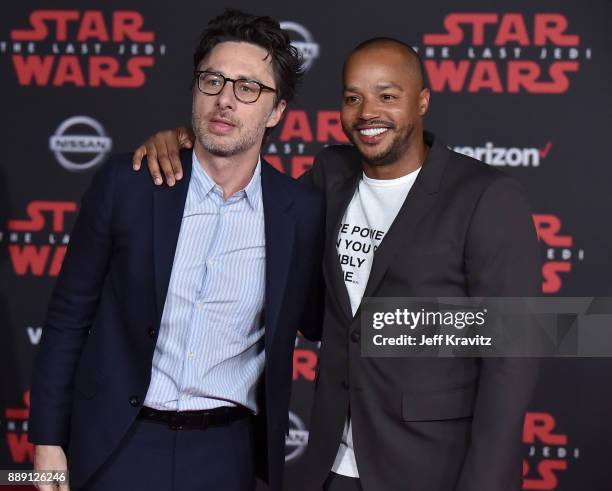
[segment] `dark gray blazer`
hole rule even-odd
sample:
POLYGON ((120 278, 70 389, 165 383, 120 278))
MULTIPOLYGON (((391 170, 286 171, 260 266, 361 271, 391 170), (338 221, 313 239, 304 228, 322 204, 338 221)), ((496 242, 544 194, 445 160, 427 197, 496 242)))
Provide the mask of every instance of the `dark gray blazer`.
MULTIPOLYGON (((536 360, 490 358, 486 359, 362 358, 360 350, 360 310, 353 318, 336 251, 336 242, 340 223, 362 174, 360 155, 353 146, 332 146, 322 151, 304 180, 325 191, 327 207, 324 271, 327 286, 323 333, 307 456, 306 489, 318 489, 329 473, 340 443, 345 419, 350 407, 355 453, 364 491, 520 491, 522 478, 521 435, 524 414, 537 378, 536 360)), ((516 181, 490 166, 456 153, 425 132, 424 138, 431 148, 418 178, 376 253, 364 297, 386 297, 537 296, 540 290, 539 251, 534 226, 524 192, 516 181)))

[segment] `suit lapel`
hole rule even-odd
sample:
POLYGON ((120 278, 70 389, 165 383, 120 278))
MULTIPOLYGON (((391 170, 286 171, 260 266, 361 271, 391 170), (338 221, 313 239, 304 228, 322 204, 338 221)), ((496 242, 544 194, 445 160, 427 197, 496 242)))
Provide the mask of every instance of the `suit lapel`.
POLYGON ((270 346, 276 328, 280 310, 283 300, 292 259, 295 235, 295 218, 288 212, 294 200, 285 186, 284 178, 266 162, 262 161, 261 173, 262 195, 264 214, 266 249, 266 280, 265 305, 266 346, 270 346))
POLYGON ((420 220, 425 216, 437 199, 441 177, 448 158, 449 152, 445 147, 433 140, 433 135, 425 133, 425 140, 431 139, 431 147, 425 162, 414 184, 391 226, 375 253, 371 270, 363 297, 372 296, 379 285, 391 263, 401 250, 401 245, 406 243, 406 238, 412 236, 420 220))
POLYGON ((349 320, 353 317, 350 301, 337 251, 337 240, 342 220, 359 182, 362 171, 360 166, 356 166, 357 171, 346 175, 330 188, 327 194, 327 224, 324 267, 325 278, 330 288, 331 296, 336 302, 339 308, 349 320))
POLYGON ((155 187, 153 191, 153 246, 156 296, 158 319, 161 319, 169 284, 180 229, 190 180, 192 165, 192 151, 182 151, 181 156, 184 178, 176 183, 174 187, 170 188, 165 185, 155 187))

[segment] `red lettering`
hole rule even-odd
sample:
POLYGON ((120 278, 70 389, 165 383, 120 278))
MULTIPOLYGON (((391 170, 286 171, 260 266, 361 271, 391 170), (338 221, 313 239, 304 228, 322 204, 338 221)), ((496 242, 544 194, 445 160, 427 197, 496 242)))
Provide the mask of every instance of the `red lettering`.
POLYGON ((553 247, 571 247, 573 243, 572 236, 560 235, 559 232, 561 228, 561 221, 557 216, 549 214, 534 214, 533 219, 538 237, 541 240, 547 245, 553 247))
MULTIPOLYGON (((291 158, 288 174, 294 178, 298 178, 305 172, 311 168, 314 158, 312 155, 293 155, 291 158)), ((269 163, 276 169, 283 173, 287 173, 280 156, 276 155, 265 155, 264 158, 269 163)))
MULTIPOLYGON (((27 432, 19 435, 15 433, 7 432, 7 443, 10 449, 12 458, 14 463, 22 463, 27 459, 31 462, 33 459, 33 454, 34 446, 27 441, 27 432)), ((24 408, 5 408, 5 419, 25 421, 29 418, 30 396, 30 391, 28 390, 24 392, 23 400, 26 407, 24 408)))
MULTIPOLYGON (((549 68, 550 81, 540 81, 541 67, 536 61, 507 61, 507 93, 517 93, 524 90, 530 93, 541 93, 558 94, 566 92, 569 87, 569 79, 566 73, 578 71, 579 65, 577 61, 557 62, 552 63, 549 68)), ((464 88, 472 62, 465 60, 458 61, 446 60, 439 61, 431 60, 426 60, 424 64, 432 90, 438 92, 444 91, 448 87, 451 92, 461 92, 464 88)), ((496 62, 489 60, 480 60, 473 63, 474 69, 471 73, 467 90, 472 93, 485 89, 498 93, 504 90, 496 62)))
POLYGON ((51 246, 45 245, 39 247, 34 245, 27 245, 21 246, 14 244, 8 246, 11 261, 16 275, 21 276, 31 273, 35 276, 43 276, 50 253, 51 246))
POLYGON ((489 89, 493 92, 497 93, 501 93, 503 89, 502 85, 496 65, 494 61, 478 61, 475 66, 468 88, 468 92, 477 92, 484 89, 489 89))
MULTIPOLYGON (((89 64, 88 79, 85 80, 78 56, 59 56, 53 79, 53 86, 62 86, 68 84, 72 84, 78 87, 88 86, 97 87, 104 85, 116 88, 135 88, 143 86, 146 80, 145 68, 153 66, 155 62, 154 58, 149 56, 136 56, 129 59, 126 64, 128 75, 122 76, 118 75, 120 65, 117 59, 107 56, 89 56, 89 64)), ((29 85, 34 82, 39 86, 44 86, 48 84, 55 58, 51 56, 46 56, 42 58, 38 56, 26 56, 14 55, 13 60, 19 83, 23 85, 29 85)))
POLYGON ((26 407, 24 408, 5 408, 5 416, 7 419, 18 420, 26 420, 29 418, 30 396, 30 391, 26 390, 23 395, 23 400, 26 407))
POLYGON ((548 413, 527 412, 524 419, 523 434, 523 443, 530 444, 536 443, 536 437, 539 442, 549 445, 567 445, 567 435, 555 434, 552 432, 556 426, 556 422, 553 416, 548 413))
POLYGON ((560 273, 567 273, 571 271, 572 266, 570 262, 554 261, 546 262, 542 267, 542 273, 544 281, 542 285, 542 289, 543 293, 556 293, 561 289, 562 283, 560 273))
POLYGON ((271 164, 274 168, 283 173, 285 173, 285 170, 282 163, 281 158, 277 155, 265 155, 264 157, 267 162, 271 164))
POLYGON ((479 45, 484 44, 484 29, 486 24, 495 24, 498 20, 498 14, 474 13, 451 13, 445 17, 443 23, 446 30, 446 34, 426 34, 423 38, 423 43, 427 45, 459 45, 464 38, 464 32, 460 24, 465 24, 472 25, 473 30, 472 35, 472 44, 479 45))
POLYGON ((52 224, 52 232, 60 232, 64 230, 65 222, 65 214, 75 212, 77 207, 75 202, 51 201, 33 201, 28 204, 26 210, 29 220, 18 220, 14 219, 8 221, 8 229, 11 231, 39 231, 43 229, 45 224, 45 219, 42 212, 52 212, 53 219, 52 224))
POLYGON ((289 141, 294 138, 298 138, 306 142, 312 142, 313 138, 312 131, 305 111, 301 110, 292 110, 294 111, 289 111, 285 119, 279 139, 283 142, 289 141))
POLYGON ((495 40, 495 45, 504 45, 508 43, 515 42, 523 46, 527 46, 531 43, 529 37, 523 16, 520 14, 504 14, 502 18, 495 40))
POLYGON ((564 93, 569 89, 569 79, 566 74, 566 72, 577 72, 579 68, 579 63, 575 61, 566 61, 564 62, 555 62, 550 65, 549 72, 553 80, 551 82, 540 84, 540 93, 553 93, 557 94, 564 93))
POLYGON ((46 56, 42 57, 37 55, 30 55, 26 56, 18 55, 13 55, 12 58, 13 65, 20 85, 25 86, 32 84, 33 80, 39 86, 46 86, 49 80, 54 58, 53 56, 46 56))
MULTIPOLYGON (((471 45, 483 45, 485 41, 485 29, 487 24, 497 24, 499 17, 496 13, 450 13, 444 18, 443 23, 446 32, 442 34, 425 34, 422 41, 426 45, 458 45, 465 39, 465 31, 462 25, 472 26, 472 34, 471 45)), ((550 44, 557 46, 578 46, 581 38, 577 35, 565 34, 569 23, 564 15, 555 13, 541 13, 534 16, 533 31, 533 44, 537 46, 543 46, 550 44)), ((510 13, 502 15, 495 39, 495 46, 515 42, 523 46, 528 46, 530 42, 529 36, 523 14, 510 13)))
MULTIPOLYGON (((11 39, 17 41, 38 41, 46 39, 49 35, 49 30, 47 22, 56 24, 56 41, 66 41, 68 37, 68 22, 79 20, 81 13, 76 10, 35 10, 30 15, 30 29, 16 29, 11 31, 11 39)), ((112 28, 112 41, 121 42, 128 40, 135 42, 153 42, 155 38, 154 32, 142 30, 144 22, 143 15, 136 11, 117 11, 113 13, 112 28)), ((77 41, 85 41, 89 39, 96 39, 100 41, 109 41, 108 29, 101 11, 90 10, 84 11, 79 27, 77 37, 77 41)))
POLYGON ((332 139, 339 143, 346 143, 350 142, 342 128, 340 115, 340 111, 319 111, 317 114, 317 141, 321 143, 329 143, 332 139))
POLYGON ((522 88, 531 93, 564 93, 569 87, 569 81, 566 72, 577 71, 579 67, 578 63, 574 61, 570 62, 556 62, 550 65, 549 72, 553 81, 547 82, 538 82, 541 72, 541 68, 536 62, 530 61, 510 61, 508 64, 508 92, 513 93, 517 93, 522 88))
POLYGON ((111 86, 115 87, 130 88, 137 88, 143 86, 146 80, 144 68, 154 66, 155 61, 153 57, 147 56, 136 56, 128 60, 127 65, 127 69, 130 75, 122 77, 116 77, 115 80, 111 86))
POLYGON ((51 264, 49 268, 48 275, 52 277, 58 276, 66 254, 67 250, 67 246, 63 245, 55 247, 53 258, 51 264))
POLYGON ((498 20, 498 14, 466 14, 467 20, 472 23, 473 28, 472 39, 472 44, 479 45, 484 44, 484 28, 486 24, 495 24, 498 20))
POLYGON ((578 46, 580 42, 579 35, 574 35, 564 34, 568 26, 567 18, 563 15, 559 14, 545 14, 541 13, 535 15, 534 24, 534 45, 539 46, 545 46, 549 40, 551 44, 558 46, 578 46))
POLYGON ((535 92, 538 86, 537 81, 541 73, 541 69, 539 65, 532 61, 512 61, 508 63, 508 92, 513 93, 519 92, 522 86, 527 92, 535 92))
POLYGON ((109 34, 101 11, 85 11, 81 22, 77 36, 77 40, 81 42, 86 41, 91 38, 101 41, 109 41, 109 34))
POLYGON ((312 167, 313 162, 314 158, 312 155, 297 155, 292 157, 291 170, 291 176, 294 178, 298 178, 308 170, 312 167))
POLYGON ((85 82, 82 70, 81 69, 78 58, 75 56, 60 56, 53 81, 53 86, 62 86, 71 83, 78 87, 82 87, 85 86, 85 82))
MULTIPOLYGON (((28 244, 22 246, 12 243, 9 247, 9 253, 15 274, 21 276, 31 274, 34 276, 43 276, 51 254, 52 246, 48 245, 38 246, 28 244)), ((67 245, 53 246, 53 253, 50 265, 47 274, 53 277, 59 274, 67 249, 67 245)))
POLYGON ((38 41, 43 40, 49 35, 49 31, 45 21, 54 21, 56 25, 56 41, 67 41, 67 25, 69 21, 79 20, 79 12, 75 10, 35 10, 30 15, 30 21, 31 29, 17 30, 11 30, 11 39, 17 41, 38 41))
POLYGON ((463 60, 457 62, 450 60, 444 60, 439 62, 432 60, 426 60, 424 64, 431 87, 432 91, 444 91, 447 84, 451 92, 460 92, 463 88, 470 65, 469 61, 463 60))
POLYGON ((90 85, 93 87, 99 87, 103 81, 108 86, 114 86, 115 78, 115 74, 120 70, 119 63, 115 58, 108 56, 92 56, 90 59, 89 75, 90 79, 90 85))
POLYGON ((28 442, 28 433, 17 434, 11 432, 7 432, 7 442, 10 450, 13 463, 22 463, 26 461, 33 462, 34 445, 28 442))
POLYGON ((463 39, 463 31, 459 24, 457 16, 460 14, 447 14, 443 21, 444 28, 446 29, 446 34, 425 34, 423 37, 423 43, 427 45, 455 45, 460 43, 463 39))
POLYGON ((113 13, 113 41, 118 42, 122 42, 126 39, 136 42, 153 42, 155 39, 155 34, 151 31, 142 31, 141 29, 144 23, 143 17, 139 12, 133 11, 118 11, 113 13))
MULTIPOLYGON (((523 485, 522 489, 527 490, 541 490, 550 491, 556 489, 558 485, 558 480, 555 471, 566 470, 568 462, 561 460, 546 459, 539 462, 537 467, 539 478, 535 479, 523 479, 523 485)), ((523 476, 525 477, 529 471, 529 466, 525 460, 523 463, 523 476)))
POLYGON ((302 349, 295 349, 293 356, 293 381, 297 380, 301 377, 309 381, 314 381, 317 362, 317 357, 316 353, 310 350, 302 349))

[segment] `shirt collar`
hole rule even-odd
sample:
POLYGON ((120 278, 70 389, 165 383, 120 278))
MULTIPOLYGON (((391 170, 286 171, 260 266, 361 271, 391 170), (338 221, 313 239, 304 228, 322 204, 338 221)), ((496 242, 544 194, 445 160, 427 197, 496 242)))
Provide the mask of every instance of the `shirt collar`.
MULTIPOLYGON (((213 181, 203 168, 198 160, 194 151, 192 154, 192 179, 190 183, 194 188, 195 196, 198 202, 204 201, 210 193, 214 191, 222 197, 223 193, 221 187, 213 181)), ((239 196, 243 193, 249 206, 258 212, 260 206, 261 186, 261 157, 258 155, 258 161, 251 179, 244 189, 234 194, 239 196)))
POLYGON ((246 195, 247 201, 253 210, 259 211, 261 200, 261 157, 258 155, 258 159, 252 178, 244 189, 246 195))

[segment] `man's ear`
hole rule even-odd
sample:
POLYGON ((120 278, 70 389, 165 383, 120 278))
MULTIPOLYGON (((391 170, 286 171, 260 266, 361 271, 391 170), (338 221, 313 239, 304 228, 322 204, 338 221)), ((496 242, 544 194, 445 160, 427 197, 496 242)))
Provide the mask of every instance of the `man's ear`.
POLYGON ((279 122, 285 110, 287 103, 284 99, 281 99, 274 107, 271 112, 266 123, 266 127, 269 128, 276 126, 279 122))
POLYGON ((418 106, 419 116, 423 116, 427 113, 429 106, 430 94, 430 90, 427 88, 423 88, 420 93, 418 100, 418 106))

